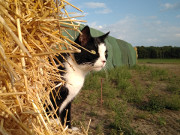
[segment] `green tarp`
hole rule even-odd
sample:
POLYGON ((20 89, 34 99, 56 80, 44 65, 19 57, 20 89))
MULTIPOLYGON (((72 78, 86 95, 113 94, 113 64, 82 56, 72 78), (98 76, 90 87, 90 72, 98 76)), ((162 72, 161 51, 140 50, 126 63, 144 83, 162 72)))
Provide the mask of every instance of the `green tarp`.
MULTIPOLYGON (((134 49, 131 44, 128 43, 122 40, 118 39, 117 39, 111 36, 107 36, 109 37, 105 39, 108 50, 108 58, 106 68, 110 69, 116 67, 127 65, 128 66, 132 66, 136 64, 136 53, 134 49)), ((95 37, 103 35, 104 33, 98 30, 91 28, 90 27, 91 35, 95 37)), ((68 33, 70 33, 72 37, 74 37, 75 40, 78 35, 78 33, 77 32, 68 30, 68 33)), ((67 36, 72 39, 67 33, 64 32, 63 35, 66 36, 67 36)), ((81 25, 80 29, 83 29, 84 25, 81 25)), ((110 29, 109 31, 111 31, 110 29)))

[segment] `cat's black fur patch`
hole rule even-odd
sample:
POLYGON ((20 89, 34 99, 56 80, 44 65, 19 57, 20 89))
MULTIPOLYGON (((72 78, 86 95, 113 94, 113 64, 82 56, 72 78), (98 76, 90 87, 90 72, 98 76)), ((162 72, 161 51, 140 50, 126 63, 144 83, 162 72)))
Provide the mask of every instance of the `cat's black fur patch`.
POLYGON ((86 63, 93 64, 99 56, 98 51, 98 46, 100 43, 104 43, 106 41, 104 41, 107 36, 108 36, 109 32, 104 35, 103 35, 99 37, 92 37, 90 33, 90 30, 88 26, 87 26, 81 31, 82 33, 82 35, 79 35, 75 41, 77 43, 85 48, 90 51, 92 50, 96 52, 96 54, 94 54, 90 53, 85 50, 81 48, 78 49, 81 49, 81 53, 75 53, 74 56, 77 63, 80 64, 86 63))

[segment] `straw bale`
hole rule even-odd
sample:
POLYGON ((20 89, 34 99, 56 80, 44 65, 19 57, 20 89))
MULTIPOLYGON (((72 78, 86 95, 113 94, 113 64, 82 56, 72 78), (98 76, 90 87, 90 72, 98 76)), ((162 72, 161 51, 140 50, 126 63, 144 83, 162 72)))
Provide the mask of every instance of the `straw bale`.
POLYGON ((69 15, 65 7, 69 5, 78 10, 81 11, 81 10, 68 2, 64 0, 0 0, 0 73, 0 134, 7 135, 22 135, 27 134, 32 135, 36 134, 39 135, 73 134, 82 134, 77 132, 75 133, 65 128, 60 124, 51 121, 47 115, 44 107, 44 103, 50 105, 49 94, 53 89, 66 83, 62 80, 57 67, 63 63, 55 63, 56 55, 62 53, 66 53, 81 52, 75 46, 79 46, 66 37, 62 35, 63 30, 67 33, 67 28, 79 32, 79 25, 73 22, 79 21, 73 17, 69 15))

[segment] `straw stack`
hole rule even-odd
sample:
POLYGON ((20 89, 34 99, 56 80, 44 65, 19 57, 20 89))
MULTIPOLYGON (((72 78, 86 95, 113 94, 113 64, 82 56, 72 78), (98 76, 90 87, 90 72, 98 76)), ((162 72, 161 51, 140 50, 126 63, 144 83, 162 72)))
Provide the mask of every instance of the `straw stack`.
POLYGON ((67 29, 78 31, 79 25, 74 23, 78 19, 73 19, 66 10, 65 6, 69 5, 78 10, 82 11, 65 0, 0 0, 0 134, 7 135, 23 135, 27 134, 34 135, 34 134, 41 135, 66 134, 68 133, 63 126, 50 121, 43 107, 45 103, 50 105, 49 94, 54 88, 63 84, 64 83, 59 73, 57 66, 63 64, 58 60, 58 64, 54 62, 55 56, 61 53, 65 53, 80 52, 75 46, 79 46, 66 37, 62 35, 62 31, 67 33, 67 29))

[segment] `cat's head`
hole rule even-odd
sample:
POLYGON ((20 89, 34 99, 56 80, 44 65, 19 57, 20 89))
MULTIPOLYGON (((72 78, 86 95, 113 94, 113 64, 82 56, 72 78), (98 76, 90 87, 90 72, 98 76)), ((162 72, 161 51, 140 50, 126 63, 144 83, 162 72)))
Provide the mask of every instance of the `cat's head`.
POLYGON ((108 36, 109 32, 101 36, 97 37, 92 37, 90 32, 90 28, 87 26, 86 26, 82 29, 81 33, 83 33, 79 35, 75 41, 77 43, 88 50, 92 52, 92 53, 89 52, 81 48, 78 49, 81 49, 81 53, 75 53, 74 56, 77 63, 77 64, 82 65, 83 65, 91 70, 99 71, 100 70, 106 65, 107 57, 107 50, 105 42, 105 38, 108 36))

